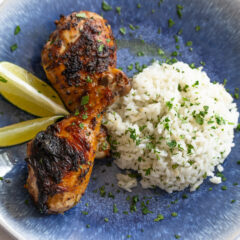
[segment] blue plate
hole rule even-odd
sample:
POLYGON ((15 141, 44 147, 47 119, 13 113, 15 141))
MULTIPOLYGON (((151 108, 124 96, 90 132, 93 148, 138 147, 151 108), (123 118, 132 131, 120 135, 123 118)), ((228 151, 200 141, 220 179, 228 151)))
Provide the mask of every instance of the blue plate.
MULTIPOLYGON (((196 192, 191 193, 187 190, 183 192, 177 192, 170 195, 158 189, 154 190, 143 190, 139 185, 130 195, 117 187, 115 174, 121 171, 113 164, 111 159, 96 162, 91 180, 85 195, 77 206, 62 215, 43 216, 35 208, 24 186, 27 174, 26 164, 23 160, 26 156, 26 144, 0 149, 0 176, 4 176, 5 181, 0 181, 0 221, 9 231, 20 239, 56 239, 60 240, 91 239, 97 240, 114 239, 174 239, 179 236, 183 239, 195 240, 199 239, 237 239, 240 235, 240 186, 233 183, 240 183, 240 165, 236 164, 240 158, 240 135, 235 133, 235 146, 224 164, 226 181, 219 185, 213 185, 206 180, 196 192), (137 194, 139 199, 136 212, 130 212, 131 198, 137 194), (143 215, 141 211, 141 201, 146 203, 151 213, 143 215), (156 214, 164 214, 164 220, 155 223, 156 214), (113 213, 114 203, 118 209, 118 213, 113 213), (172 217, 171 212, 176 212, 178 216, 172 217), (224 191, 220 188, 224 185, 228 188, 224 191), (98 192, 102 186, 102 197, 98 192), (183 194, 187 194, 187 198, 183 198, 183 194), (83 211, 89 213, 84 216, 83 211)), ((54 29, 54 20, 58 18, 60 14, 68 14, 73 11, 84 10, 93 11, 103 15, 110 23, 118 43, 118 65, 131 76, 135 70, 127 71, 127 66, 136 62, 143 64, 149 64, 153 58, 159 58, 158 48, 162 48, 170 56, 172 52, 176 51, 176 45, 180 46, 180 55, 177 59, 200 66, 200 60, 206 63, 205 70, 213 81, 223 82, 224 78, 228 79, 226 87, 233 93, 235 88, 240 86, 240 26, 239 22, 240 10, 240 2, 236 0, 205 0, 193 1, 169 0, 159 1, 107 0, 113 11, 102 11, 100 0, 17 0, 6 0, 0 8, 0 60, 9 61, 19 65, 34 73, 39 77, 46 80, 40 61, 41 50, 49 35, 54 29), (176 10, 177 3, 183 5, 182 20, 178 16, 176 10), (184 29, 179 37, 179 42, 175 43, 174 36, 180 29, 184 29), (14 36, 15 25, 20 25, 21 31, 18 35, 14 36), (18 43, 18 50, 10 52, 10 45, 18 43), (170 17, 175 23, 171 28, 167 27, 170 17), (122 27, 126 27, 126 34, 122 35, 118 30, 122 27), (121 16, 114 9, 118 6, 122 7, 121 16), (128 25, 139 26, 139 29, 131 30, 128 25), (187 41, 192 41, 193 46, 186 46, 187 41), (137 56, 138 51, 144 52, 144 56, 137 56), (200 31, 196 31, 195 26, 200 26, 200 31), (161 27, 161 34, 157 32, 161 27)), ((7 125, 34 117, 18 109, 0 97, 0 126, 7 125)))

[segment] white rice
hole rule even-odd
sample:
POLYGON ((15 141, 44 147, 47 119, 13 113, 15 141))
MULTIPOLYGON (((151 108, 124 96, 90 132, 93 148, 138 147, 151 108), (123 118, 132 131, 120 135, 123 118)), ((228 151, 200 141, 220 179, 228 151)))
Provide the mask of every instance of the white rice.
MULTIPOLYGON (((136 170, 142 177, 141 184, 143 188, 150 188, 156 186, 169 192, 182 190, 188 186, 193 192, 203 181, 206 177, 210 176, 210 181, 217 184, 221 182, 221 178, 214 175, 216 165, 219 171, 223 170, 221 164, 230 152, 233 145, 234 129, 237 125, 239 114, 230 94, 224 89, 223 85, 211 83, 206 73, 201 69, 192 69, 185 63, 179 62, 172 65, 155 63, 133 78, 133 88, 127 96, 123 97, 109 109, 106 114, 105 125, 108 129, 116 158, 116 164, 122 169, 129 169, 136 170)), ((137 185, 126 183, 127 177, 118 177, 122 188, 137 185)))

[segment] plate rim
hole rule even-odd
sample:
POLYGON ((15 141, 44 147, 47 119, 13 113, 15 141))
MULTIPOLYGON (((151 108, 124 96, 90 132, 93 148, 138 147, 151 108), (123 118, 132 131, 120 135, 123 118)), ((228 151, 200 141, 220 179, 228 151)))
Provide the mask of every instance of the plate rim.
MULTIPOLYGON (((22 234, 18 231, 14 229, 14 228, 11 224, 4 220, 3 216, 1 214, 0 216, 0 226, 9 236, 10 237, 17 240, 26 240, 22 234)), ((237 231, 233 232, 229 232, 230 235, 226 236, 226 240, 240 240, 240 229, 237 231)), ((0 12, 1 12, 7 4, 8 6, 13 4, 15 0, 0 0, 0 12)), ((235 0, 235 2, 238 2, 240 7, 240 0, 235 0)), ((1 230, 0 228, 0 232, 1 234, 1 230)), ((20 1, 22 0, 17 0, 20 1)))

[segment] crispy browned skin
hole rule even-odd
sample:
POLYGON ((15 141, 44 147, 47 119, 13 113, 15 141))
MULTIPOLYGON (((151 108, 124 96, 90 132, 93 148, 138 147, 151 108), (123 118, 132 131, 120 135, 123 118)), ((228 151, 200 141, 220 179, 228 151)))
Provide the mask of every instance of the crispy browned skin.
POLYGON ((48 78, 67 106, 70 111, 75 111, 79 106, 82 96, 86 95, 88 89, 93 87, 98 82, 93 80, 99 78, 97 73, 102 73, 107 71, 111 67, 116 68, 116 46, 110 25, 100 16, 94 13, 85 11, 82 11, 78 13, 73 13, 67 17, 61 16, 60 20, 55 22, 57 28, 50 36, 49 40, 44 47, 42 53, 42 64, 48 78), (86 17, 85 18, 77 17, 78 16, 86 17), (88 83, 92 81, 95 83, 88 83))
MULTIPOLYGON (((55 89, 57 90, 66 106, 70 111, 74 111, 79 106, 79 102, 88 82, 91 81, 91 76, 94 75, 95 71, 102 72, 106 70, 109 66, 116 67, 116 46, 110 25, 108 25, 105 19, 94 13, 85 11, 81 11, 76 18, 76 12, 67 17, 61 16, 60 21, 55 21, 57 28, 57 30, 52 33, 48 42, 43 49, 42 58, 42 62, 48 78, 52 83, 55 89), (67 81, 62 81, 62 73, 67 77, 67 81), (79 40, 79 29, 82 35, 79 40), (102 51, 98 51, 104 45, 102 51), (70 47, 70 43, 74 43, 70 47), (67 57, 71 54, 71 58, 67 57), (81 18, 86 16, 86 18, 81 18)), ((96 158, 102 158, 109 155, 110 147, 106 140, 105 134, 103 128, 98 137, 98 144, 96 158), (106 146, 108 147, 103 149, 102 146, 106 146)))
MULTIPOLYGON (((29 174, 26 186, 41 211, 45 213, 60 213, 65 211, 74 206, 79 200, 85 191, 90 177, 98 143, 97 140, 101 127, 102 115, 106 108, 113 103, 118 96, 126 94, 131 88, 129 80, 123 72, 115 68, 116 60, 116 52, 114 40, 111 29, 103 18, 93 13, 83 11, 77 14, 73 13, 67 17, 61 17, 60 21, 57 21, 57 30, 53 32, 48 43, 45 46, 42 53, 42 63, 47 76, 64 101, 68 103, 68 107, 74 114, 51 126, 45 131, 38 134, 28 145, 28 157, 26 160, 28 164, 29 174)), ((102 131, 102 137, 105 135, 102 131)))

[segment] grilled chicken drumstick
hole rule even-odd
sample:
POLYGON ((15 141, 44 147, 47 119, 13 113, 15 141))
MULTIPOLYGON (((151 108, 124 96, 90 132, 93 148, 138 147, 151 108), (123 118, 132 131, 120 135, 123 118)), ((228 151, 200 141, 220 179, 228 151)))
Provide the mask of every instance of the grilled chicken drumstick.
POLYGON ((97 14, 85 11, 77 12, 66 17, 61 16, 60 20, 56 21, 57 29, 51 34, 50 39, 45 46, 42 53, 42 63, 47 76, 65 103, 68 103, 68 108, 74 113, 61 121, 51 126, 45 131, 38 133, 36 137, 28 144, 27 159, 29 173, 26 186, 28 190, 41 212, 48 213, 62 213, 75 205, 79 201, 87 186, 91 173, 96 152, 98 136, 101 128, 102 115, 108 106, 112 104, 118 96, 126 95, 130 90, 130 82, 126 75, 121 71, 115 68, 116 64, 116 48, 111 29, 104 19, 97 14))

